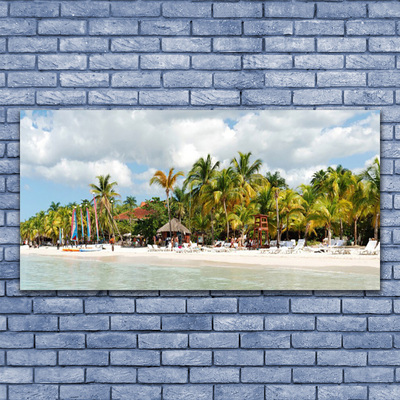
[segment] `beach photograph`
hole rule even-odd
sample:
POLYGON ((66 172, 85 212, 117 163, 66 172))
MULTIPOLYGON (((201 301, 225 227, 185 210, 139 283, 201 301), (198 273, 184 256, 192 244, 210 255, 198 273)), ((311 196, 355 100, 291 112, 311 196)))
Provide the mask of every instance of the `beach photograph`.
POLYGON ((20 115, 21 162, 20 261, 20 290, 371 290, 380 290, 380 112, 371 110, 155 110, 72 110, 24 110, 20 115))

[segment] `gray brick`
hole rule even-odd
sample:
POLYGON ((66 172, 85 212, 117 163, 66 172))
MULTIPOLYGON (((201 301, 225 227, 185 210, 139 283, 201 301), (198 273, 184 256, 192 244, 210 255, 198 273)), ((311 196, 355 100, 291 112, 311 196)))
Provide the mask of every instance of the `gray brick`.
POLYGON ((34 69, 35 61, 35 55, 2 55, 0 61, 0 68, 4 70, 14 70, 14 69, 18 70, 22 69, 25 70, 29 70, 34 69))
POLYGON ((291 302, 291 308, 292 312, 297 313, 340 313, 340 300, 333 298, 294 298, 291 302))
POLYGON ((138 368, 138 382, 143 383, 186 383, 188 380, 188 372, 187 368, 164 367, 156 368, 151 367, 149 368, 138 368))
POLYGON ((324 368, 298 368, 293 368, 293 382, 296 383, 342 383, 342 369, 338 368, 332 368, 328 367, 324 368))
POLYGON ((211 52, 211 39, 207 38, 163 38, 162 40, 161 47, 162 51, 167 52, 175 52, 180 53, 184 47, 186 52, 197 52, 202 53, 206 52, 211 52))
POLYGON ((241 378, 242 382, 249 383, 290 383, 291 379, 291 368, 279 368, 253 367, 244 367, 241 372, 241 378))
POLYGON ((380 70, 391 69, 395 67, 395 61, 394 56, 388 55, 374 55, 368 54, 370 55, 346 55, 346 68, 353 69, 376 69, 380 70))
POLYGON ((191 90, 191 104, 194 105, 240 105, 240 96, 238 92, 219 90, 191 90))
POLYGON ((262 17, 262 4, 252 3, 217 3, 214 4, 213 15, 216 18, 224 18, 229 17, 233 18, 244 17, 262 17))
POLYGON ((316 359, 316 354, 314 351, 304 350, 266 350, 265 353, 265 364, 278 366, 285 365, 289 366, 294 365, 315 365, 316 359))
POLYGON ((137 366, 160 366, 160 354, 158 351, 148 350, 114 350, 110 352, 110 361, 111 365, 137 366))
POLYGON ((391 300, 377 299, 343 299, 342 303, 342 307, 343 313, 348 314, 348 313, 357 314, 388 314, 392 312, 392 304, 391 300))
POLYGON ((133 330, 137 331, 146 330, 159 330, 161 325, 161 318, 158 316, 133 315, 132 315, 120 315, 116 316, 111 316, 111 329, 116 330, 133 330))
POLYGON ((277 316, 267 316, 265 319, 265 330, 283 330, 287 331, 291 330, 298 331, 303 331, 314 330, 315 326, 315 316, 283 315, 277 316))
POLYGON ((367 327, 367 321, 365 317, 339 316, 317 316, 317 329, 320 331, 365 331, 367 327))
POLYGON ((341 19, 366 17, 366 5, 359 3, 347 3, 343 4, 327 3, 318 3, 317 6, 317 18, 334 18, 341 19))
POLYGON ((190 31, 190 25, 189 21, 178 21, 180 20, 173 21, 165 20, 153 21, 145 20, 141 22, 141 29, 140 33, 143 35, 157 35, 162 36, 185 35, 189 35, 190 31))
POLYGON ((314 14, 314 4, 310 3, 301 3, 295 4, 280 2, 267 2, 264 7, 264 17, 275 18, 313 18, 314 14))
POLYGON ((162 316, 162 329, 166 331, 191 331, 193 330, 198 331, 211 330, 212 326, 212 317, 210 316, 185 315, 183 316, 162 316))
POLYGON ((133 313, 135 310, 135 300, 133 299, 103 298, 93 298, 85 300, 85 312, 88 313, 133 313))
POLYGON ((292 346, 295 348, 341 348, 341 334, 337 333, 306 332, 308 333, 292 333, 292 346))
POLYGON ((104 368, 87 368, 86 373, 86 382, 89 383, 136 383, 136 370, 131 368, 115 367, 110 367, 106 369, 104 368))
POLYGON ((392 348, 392 338, 390 334, 386 333, 362 333, 350 334, 351 333, 343 335, 343 347, 346 348, 364 349, 375 348, 392 348))
POLYGON ((345 72, 347 71, 334 72, 328 71, 330 72, 318 72, 317 77, 317 83, 319 87, 337 87, 344 86, 342 87, 355 86, 357 87, 362 86, 366 86, 366 73, 362 72, 345 72))
POLYGON ((242 52, 246 53, 251 52, 251 53, 256 52, 262 52, 262 38, 214 38, 213 41, 213 52, 229 52, 233 53, 242 52))
POLYGON ((247 331, 255 331, 263 329, 263 317, 261 316, 215 316, 213 322, 214 330, 219 331, 232 331, 236 330, 247 331))
POLYGON ((111 3, 111 15, 118 17, 154 17, 160 15, 160 4, 155 2, 154 3, 140 2, 136 3, 128 2, 119 2, 115 3, 111 3))
MULTIPOLYGON (((399 331, 400 329, 400 316, 384 316, 380 317, 370 317, 368 320, 368 326, 370 331, 399 331)), ((378 299, 373 299, 376 300, 378 299)))
MULTIPOLYGON (((163 81, 164 87, 178 88, 207 87, 212 87, 212 75, 210 72, 192 71, 171 71, 163 73, 163 81)), ((158 78, 158 87, 160 84, 160 78, 158 78)))
POLYGON ((319 399, 324 400, 334 400, 339 398, 345 400, 355 399, 366 400, 367 398, 367 390, 368 390, 366 386, 346 385, 339 386, 337 385, 332 385, 328 386, 318 385, 318 395, 319 399))
POLYGON ((332 21, 310 20, 306 20, 304 21, 295 21, 295 34, 303 36, 313 36, 317 35, 338 36, 344 35, 344 21, 332 21))
POLYGON ((150 333, 148 334, 139 334, 139 348, 153 349, 174 348, 186 348, 188 344, 188 334, 170 333, 150 333))
POLYGON ((400 17, 400 6, 398 3, 394 2, 387 2, 383 3, 371 3, 369 6, 369 17, 374 18, 389 18, 400 17))
POLYGON ((18 383, 29 383, 33 381, 33 368, 12 368, 4 367, 0 369, 0 383, 5 383, 9 384, 18 383))
POLYGON ((85 385, 76 385, 60 385, 60 399, 64 400, 65 399, 71 399, 76 398, 89 399, 104 400, 109 399, 110 387, 111 386, 98 384, 85 385))
POLYGON ((161 400, 161 386, 157 386, 151 385, 152 386, 144 385, 140 385, 136 384, 134 385, 120 385, 112 387, 112 398, 122 400, 122 399, 129 400, 137 399, 138 400, 145 398, 151 400, 161 400))
POLYGON ((162 364, 174 366, 178 365, 185 366, 207 366, 212 364, 212 351, 192 350, 168 350, 162 352, 162 364))
POLYGON ((89 35, 134 35, 138 34, 138 22, 134 20, 111 19, 105 19, 89 20, 89 35))
POLYGON ((187 300, 187 306, 188 312, 193 313, 231 313, 237 311, 237 300, 233 298, 199 298, 197 299, 193 298, 187 300))
POLYGON ((315 87, 315 74, 307 72, 280 72, 270 71, 265 74, 265 86, 268 87, 315 87))
POLYGON ((111 50, 114 52, 156 52, 160 50, 160 41, 158 38, 144 37, 133 37, 129 38, 116 38, 111 40, 111 50))
POLYGON ((61 15, 64 17, 103 17, 109 15, 109 4, 102 2, 68 2, 61 4, 61 15))
POLYGON ((382 368, 376 367, 372 368, 368 367, 362 368, 346 368, 344 371, 344 382, 359 383, 366 382, 370 383, 377 382, 381 383, 392 382, 394 381, 394 372, 392 368, 382 368))
POLYGON ((140 58, 140 65, 142 69, 189 69, 189 56, 185 55, 174 55, 158 54, 156 55, 142 55, 140 58))
POLYGON ((26 348, 33 348, 34 342, 34 335, 31 333, 19 333, 1 332, 0 335, 1 346, 4 350, 9 348, 11 349, 15 348, 17 349, 26 348))
POLYGON ((63 368, 55 367, 50 368, 37 368, 35 371, 35 382, 40 383, 84 383, 84 368, 76 367, 63 368))
POLYGON ((26 53, 24 52, 33 53, 38 53, 57 52, 57 38, 27 37, 12 37, 8 39, 8 46, 9 52, 16 53, 26 53))
POLYGON ((241 334, 241 347, 246 348, 290 348, 290 333, 272 333, 258 332, 256 333, 249 333, 241 334))
MULTIPOLYGON (((316 390, 315 386, 306 385, 302 384, 300 385, 266 385, 265 390, 266 398, 278 398, 284 400, 290 400, 298 397, 304 400, 314 400, 316 396, 316 390)), ((334 387, 337 388, 336 384, 334 387)))
POLYGON ((36 348, 43 349, 48 349, 52 348, 56 349, 61 348, 66 348, 77 349, 85 347, 85 335, 81 333, 53 333, 49 334, 48 333, 44 334, 35 334, 35 342, 36 348))
POLYGON ((295 67, 302 69, 338 69, 343 68, 344 62, 344 56, 340 55, 323 55, 317 54, 319 55, 295 55, 295 67))
POLYGON ((96 52, 108 52, 108 39, 100 38, 60 38, 60 51, 65 52, 89 52, 87 53, 96 52))
MULTIPOLYGON (((192 55, 192 65, 193 69, 208 70, 239 70, 241 67, 241 60, 240 56, 234 55, 211 55, 192 55)), ((183 64, 189 66, 189 59, 183 64)), ((180 57, 186 57, 185 55, 180 57)))
POLYGON ((239 383, 239 368, 225 367, 215 367, 211 368, 201 367, 194 367, 190 369, 190 382, 193 383, 239 383))
MULTIPOLYGON (((57 317, 53 316, 45 316, 27 315, 25 316, 12 316, 8 317, 8 327, 10 331, 56 331, 58 328, 58 324, 57 317)), ((26 300, 22 298, 20 299, 13 299, 16 300, 26 300)))
POLYGON ((368 361, 369 365, 393 365, 397 366, 400 365, 400 351, 394 350, 383 350, 375 351, 377 350, 373 350, 368 352, 368 361))
POLYGON ((107 87, 109 84, 109 77, 107 73, 87 73, 81 72, 83 73, 60 73, 60 82, 61 86, 66 87, 107 87))
POLYGON ((105 104, 103 105, 112 104, 134 105, 138 103, 138 93, 134 91, 114 90, 100 90, 96 91, 91 91, 89 94, 89 104, 105 104))
POLYGON ((89 61, 90 68, 96 70, 115 70, 134 69, 138 68, 138 55, 106 54, 101 55, 91 55, 89 61))
POLYGON ((38 70, 66 70, 70 69, 75 70, 75 69, 82 70, 86 68, 87 64, 87 59, 85 55, 79 55, 73 54, 69 55, 58 54, 54 55, 38 55, 38 70))
MULTIPOLYGON (((386 21, 376 20, 378 21, 370 20, 358 20, 356 21, 346 21, 346 29, 347 35, 358 35, 356 36, 371 35, 375 36, 378 35, 395 35, 395 21, 386 21)), ((375 4, 370 4, 369 11, 371 15, 371 7, 375 4)), ((381 7, 382 8, 383 3, 380 3, 381 7)))
POLYGON ((289 105, 291 101, 291 95, 290 91, 286 90, 273 90, 275 89, 267 90, 256 90, 244 90, 242 94, 242 103, 245 105, 289 105))
POLYGON ((317 356, 317 364, 325 366, 367 366, 367 353, 365 352, 354 351, 334 350, 328 350, 326 351, 318 351, 317 356))
POLYGON ((37 24, 35 19, 29 19, 23 18, 19 19, 14 17, 11 25, 7 19, 0 20, 0 36, 4 36, 27 35, 34 35, 36 31, 36 26, 37 24))
POLYGON ((86 25, 85 21, 72 20, 66 19, 62 20, 58 19, 56 20, 40 20, 38 23, 38 33, 41 35, 82 35, 86 33, 86 25))
POLYGON ((174 2, 167 2, 162 5, 162 13, 164 17, 179 18, 204 18, 211 17, 211 3, 192 3, 176 1, 174 2))
POLYGON ((346 53, 350 52, 361 53, 366 51, 366 39, 360 38, 317 38, 317 52, 325 52, 330 53, 328 52, 341 53, 346 52, 346 53))
POLYGON ((97 316, 76 315, 72 316, 64 316, 60 317, 60 328, 63 330, 85 330, 89 331, 108 330, 109 328, 109 318, 106 316, 97 316))
POLYGON ((369 39, 369 50, 372 52, 396 52, 398 49, 400 45, 400 38, 392 37, 379 38, 379 37, 375 38, 375 37, 369 39))
POLYGON ((189 335, 189 346, 192 348, 239 348, 239 333, 221 333, 211 332, 209 333, 193 333, 189 335))
POLYGON ((272 37, 270 38, 265 38, 264 40, 265 50, 268 52, 285 52, 283 53, 293 52, 297 53, 304 52, 313 52, 315 49, 314 39, 310 38, 300 38, 272 37))
POLYGON ((58 389, 57 385, 46 385, 30 384, 28 385, 11 385, 9 388, 9 399, 12 400, 25 399, 46 400, 50 398, 56 398, 58 395, 58 389))
POLYGON ((240 35, 242 30, 242 26, 241 21, 231 20, 194 20, 192 23, 193 35, 197 35, 200 36, 204 35, 209 36, 218 36, 222 35, 224 36, 228 35, 231 36, 240 35))
POLYGON ((37 104, 44 105, 65 105, 86 104, 86 95, 85 91, 76 91, 74 90, 70 91, 66 90, 62 91, 58 91, 54 90, 50 91, 42 91, 37 93, 37 104))
MULTIPOLYGON (((139 91, 139 104, 144 105, 189 105, 189 92, 185 90, 176 90, 174 91, 139 91)), ((182 312, 180 304, 176 309, 171 305, 171 313, 177 313, 182 312)), ((159 312, 168 312, 168 307, 162 311, 159 312)), ((148 307, 143 306, 143 310, 144 310, 148 307)), ((145 312, 151 312, 151 311, 142 311, 145 312)), ((175 300, 174 298, 169 300, 175 300)))
POLYGON ((59 353, 59 365, 63 366, 72 365, 84 365, 103 366, 108 365, 108 352, 104 350, 60 350, 59 353))
POLYGON ((259 400, 264 399, 264 387, 261 385, 251 385, 241 384, 240 386, 236 385, 215 385, 215 400, 235 400, 250 399, 259 400))
POLYGON ((264 21, 244 21, 244 34, 247 35, 263 36, 264 35, 289 35, 293 34, 293 25, 291 21, 262 20, 264 21))
POLYGON ((276 297, 272 298, 262 297, 257 297, 253 298, 252 297, 248 298, 239 298, 239 312, 242 313, 287 313, 289 310, 289 299, 276 297))
POLYGON ((200 400, 206 400, 212 398, 213 394, 213 390, 212 386, 208 385, 165 385, 163 388, 163 400, 185 400, 189 398, 200 400))
POLYGON ((393 104, 393 92, 389 90, 372 90, 367 89, 363 90, 344 90, 344 100, 345 104, 352 105, 382 105, 393 104))
POLYGON ((53 350, 25 350, 11 350, 7 352, 7 364, 10 366, 56 366, 57 352, 53 350))
POLYGON ((26 2, 14 2, 10 4, 10 16, 15 17, 55 17, 59 16, 59 5, 56 3, 46 2, 24 3, 26 2))

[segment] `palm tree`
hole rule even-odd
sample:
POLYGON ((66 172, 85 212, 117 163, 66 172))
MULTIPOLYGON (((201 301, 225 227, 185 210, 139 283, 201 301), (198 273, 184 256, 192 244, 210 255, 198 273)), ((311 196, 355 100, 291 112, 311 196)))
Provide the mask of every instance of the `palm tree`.
POLYGON ((227 241, 229 238, 229 229, 228 208, 240 202, 242 193, 240 189, 238 178, 234 173, 231 167, 219 171, 215 179, 211 181, 208 185, 203 188, 201 197, 206 210, 210 210, 216 206, 222 206, 225 215, 226 221, 227 241))
POLYGON ((136 197, 132 196, 127 196, 123 203, 127 208, 129 210, 131 210, 137 207, 137 204, 136 197))
POLYGON ((58 210, 60 207, 60 202, 54 203, 56 202, 52 201, 47 211, 49 212, 52 211, 58 211, 58 210))
POLYGON ((327 178, 327 171, 323 170, 319 170, 313 174, 311 181, 311 184, 316 194, 316 195, 320 195, 324 186, 324 184, 327 178))
POLYGON ((302 184, 304 185, 300 185, 301 190, 302 204, 304 211, 303 211, 305 219, 306 224, 304 237, 305 241, 305 246, 307 246, 307 240, 309 232, 314 230, 313 224, 313 220, 310 219, 310 216, 313 212, 314 203, 318 200, 318 196, 312 185, 306 185, 302 184))
MULTIPOLYGON (((193 196, 194 200, 199 204, 200 194, 203 188, 208 185, 212 179, 214 179, 217 173, 220 162, 218 161, 214 163, 213 162, 210 154, 208 154, 206 159, 201 157, 195 162, 191 170, 190 170, 184 183, 183 190, 189 185, 190 191, 190 196, 193 196)), ((211 224, 211 240, 213 246, 214 244, 214 208, 212 207, 209 212, 210 212, 211 224)))
POLYGON ((111 177, 109 173, 105 176, 101 175, 96 177, 98 180, 98 184, 91 184, 88 186, 92 189, 89 191, 96 196, 95 197, 99 204, 100 208, 100 215, 104 209, 105 210, 112 230, 114 239, 115 237, 114 226, 117 230, 120 237, 121 236, 118 227, 113 218, 111 211, 111 201, 116 197, 121 196, 115 191, 115 187, 118 185, 117 182, 110 182, 111 177))
POLYGON ((244 196, 246 197, 246 203, 248 204, 250 198, 254 196, 256 192, 256 185, 257 177, 260 183, 262 176, 258 174, 263 162, 259 159, 256 160, 250 165, 251 152, 247 153, 243 153, 239 151, 239 158, 232 158, 231 164, 233 167, 233 171, 238 175, 240 184, 243 189, 244 196))
POLYGON ((280 231, 279 210, 279 206, 278 201, 279 197, 280 189, 284 189, 287 188, 286 182, 284 178, 280 176, 280 175, 279 171, 276 171, 273 175, 269 172, 266 173, 266 178, 274 190, 274 194, 276 206, 277 231, 277 246, 279 249, 280 235, 280 231))
POLYGON ((349 199, 352 206, 350 216, 350 222, 352 222, 354 226, 354 244, 357 245, 358 243, 358 221, 363 214, 366 210, 368 206, 368 195, 366 187, 361 179, 353 176, 353 180, 354 182, 352 186, 352 190, 349 199))
POLYGON ((175 207, 176 214, 180 222, 182 221, 182 217, 185 215, 186 211, 186 206, 188 194, 186 193, 185 192, 183 188, 177 187, 174 190, 172 199, 171 204, 172 202, 171 206, 174 205, 175 207))
POLYGON ((165 189, 166 194, 167 198, 167 205, 169 222, 170 234, 171 239, 172 237, 171 217, 170 210, 169 197, 169 193, 174 191, 174 187, 179 176, 184 176, 184 172, 180 171, 174 174, 174 168, 170 168, 168 176, 163 172, 159 170, 155 172, 153 177, 150 180, 150 185, 156 184, 156 185, 160 186, 165 189))
POLYGON ((374 239, 378 240, 379 217, 380 215, 380 162, 378 157, 376 157, 371 165, 364 170, 361 174, 361 178, 367 182, 367 195, 369 207, 373 216, 374 232, 374 239))
POLYGON ((195 230, 199 233, 201 233, 202 239, 202 244, 204 247, 205 241, 205 234, 208 229, 209 229, 211 220, 209 215, 204 215, 200 212, 196 213, 193 218, 193 223, 195 230))
POLYGON ((240 204, 236 204, 233 211, 229 216, 231 221, 232 226, 235 230, 237 229, 241 229, 241 244, 243 247, 244 241, 244 234, 248 231, 252 225, 254 218, 255 211, 253 206, 247 206, 240 204))
POLYGON ((282 192, 281 203, 281 212, 286 220, 286 240, 289 240, 290 219, 293 215, 297 215, 301 213, 304 209, 301 204, 301 198, 298 193, 289 189, 282 192))
POLYGON ((331 200, 326 197, 322 197, 321 199, 317 200, 314 206, 314 211, 310 214, 309 218, 323 225, 327 229, 328 235, 328 245, 331 245, 332 229, 334 225, 338 223, 340 219, 344 217, 351 209, 351 203, 345 199, 339 200, 337 197, 331 200))

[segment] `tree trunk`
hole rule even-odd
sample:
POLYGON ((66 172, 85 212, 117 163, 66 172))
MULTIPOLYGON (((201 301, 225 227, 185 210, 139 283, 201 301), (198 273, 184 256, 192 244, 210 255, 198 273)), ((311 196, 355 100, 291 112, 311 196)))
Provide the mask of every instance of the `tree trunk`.
POLYGON ((331 227, 329 226, 327 227, 328 233, 328 246, 331 246, 331 227))
POLYGON ((211 222, 211 244, 213 247, 215 243, 214 236, 214 209, 213 207, 210 214, 211 222))
POLYGON ((286 236, 288 242, 289 240, 289 217, 287 217, 287 225, 286 236))
POLYGON ((309 229, 310 224, 311 223, 307 222, 305 230, 305 238, 304 236, 305 242, 305 246, 307 246, 307 237, 309 229))
POLYGON ((275 193, 276 207, 277 225, 277 248, 279 248, 280 236, 280 230, 279 213, 279 207, 278 202, 279 190, 277 189, 275 193))
POLYGON ((168 190, 166 191, 167 197, 167 207, 168 211, 169 225, 170 237, 172 240, 172 231, 171 220, 170 213, 169 196, 169 192, 168 190))
POLYGON ((379 215, 380 215, 378 212, 375 218, 374 234, 374 238, 377 242, 378 238, 378 231, 379 215))
POLYGON ((343 238, 343 222, 341 217, 340 219, 340 240, 344 239, 343 238))
POLYGON ((358 236, 357 227, 357 218, 355 218, 354 221, 354 243, 356 247, 358 243, 358 241, 357 234, 358 236))
POLYGON ((226 240, 229 241, 229 224, 227 210, 225 200, 223 203, 225 215, 226 217, 226 221, 227 233, 226 240))

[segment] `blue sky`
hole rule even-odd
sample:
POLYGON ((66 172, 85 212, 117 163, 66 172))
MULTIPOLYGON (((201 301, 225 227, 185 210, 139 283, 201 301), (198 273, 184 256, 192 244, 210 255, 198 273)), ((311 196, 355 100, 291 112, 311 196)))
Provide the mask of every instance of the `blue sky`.
POLYGON ((205 111, 117 110, 42 110, 21 112, 21 221, 41 210, 46 210, 52 201, 66 204, 91 198, 88 185, 96 180, 95 176, 108 173, 119 183, 118 188, 122 200, 129 195, 135 196, 139 202, 154 196, 165 196, 159 188, 149 186, 148 181, 156 169, 167 171, 172 166, 186 173, 198 158, 210 154, 226 167, 239 150, 245 152, 251 151, 255 157, 263 160, 263 172, 279 170, 293 188, 308 181, 315 170, 338 164, 357 171, 363 168, 366 162, 379 154, 379 111, 351 110, 325 110, 321 111, 289 110, 282 111, 226 110, 205 111))

